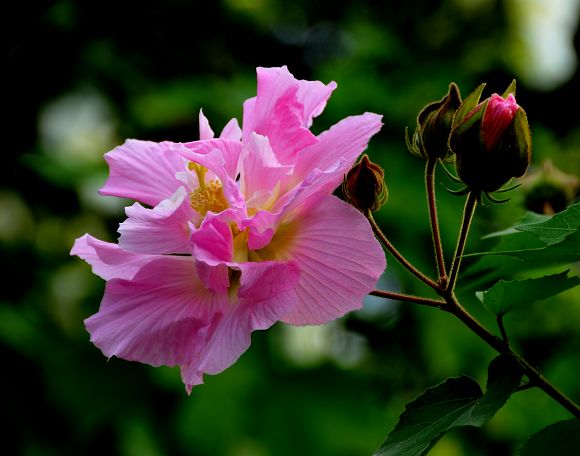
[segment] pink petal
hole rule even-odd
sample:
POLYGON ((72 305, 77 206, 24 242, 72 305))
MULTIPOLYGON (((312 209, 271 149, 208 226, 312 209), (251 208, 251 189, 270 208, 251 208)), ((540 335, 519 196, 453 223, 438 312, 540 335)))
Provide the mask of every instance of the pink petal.
POLYGON ((382 125, 382 116, 372 113, 366 113, 362 115, 348 117, 342 120, 329 129, 318 136, 319 142, 299 152, 294 176, 298 180, 304 178, 312 169, 331 170, 334 175, 333 184, 328 184, 327 189, 332 190, 341 182, 346 171, 351 168, 357 158, 367 147, 371 137, 379 131, 382 125))
POLYGON ((226 293, 230 286, 230 272, 227 265, 223 263, 209 264, 204 261, 196 261, 196 270, 201 281, 207 289, 217 293, 226 293))
POLYGON ((265 329, 278 319, 287 313, 289 309, 281 309, 278 303, 270 306, 263 303, 275 297, 280 293, 293 290, 297 285, 300 275, 300 271, 298 265, 292 261, 288 262, 262 261, 264 262, 255 262, 241 263, 237 265, 241 272, 240 287, 237 292, 241 302, 246 302, 254 307, 255 329, 265 329))
POLYGON ((362 306, 362 298, 373 289, 386 264, 383 250, 375 238, 367 219, 357 210, 333 196, 325 196, 318 202, 317 209, 309 212, 295 222, 297 232, 293 240, 289 242, 287 255, 300 267, 300 279, 297 287, 298 303, 294 310, 284 317, 283 321, 297 325, 318 324, 328 322, 362 306))
POLYGON ((232 118, 226 125, 223 129, 220 135, 220 138, 223 139, 235 141, 241 141, 242 137, 242 132, 239 126, 237 119, 232 118))
POLYGON ((105 294, 98 313, 85 320, 86 327, 91 335, 91 341, 108 357, 115 356, 128 360, 143 362, 155 366, 164 365, 173 366, 187 363, 203 350, 211 334, 212 329, 227 307, 227 295, 218 295, 208 292, 197 278, 194 264, 191 257, 163 256, 144 266, 131 281, 116 279, 107 283, 105 294))
POLYGON ((180 155, 171 150, 172 143, 168 142, 157 143, 137 140, 128 140, 122 145, 104 155, 110 170, 109 176, 105 184, 100 190, 100 194, 134 199, 154 207, 161 201, 173 194, 181 184, 175 177, 175 173, 186 170, 186 162, 180 155))
POLYGON ((260 210, 251 218, 243 222, 243 228, 249 228, 248 249, 257 250, 266 246, 271 240, 282 221, 288 223, 299 217, 301 213, 316 209, 319 200, 330 192, 334 183, 334 174, 330 171, 326 172, 315 169, 297 186, 278 199, 270 210, 260 210))
POLYGON ((69 254, 78 256, 87 262, 91 266, 94 273, 106 280, 117 279, 130 279, 145 265, 154 260, 158 256, 129 252, 122 249, 116 244, 101 241, 87 234, 76 240, 69 254))
POLYGON ((191 234, 190 240, 193 247, 194 257, 198 260, 204 261, 210 264, 233 261, 233 238, 230 226, 232 223, 236 223, 236 211, 228 210, 218 214, 208 213, 204 219, 200 227, 191 234))
POLYGON ((503 133, 511 123, 519 107, 513 94, 509 94, 506 100, 497 94, 493 94, 489 100, 482 119, 482 133, 484 141, 488 150, 491 150, 497 143, 503 133))
POLYGON ((248 242, 248 246, 249 250, 257 250, 266 246, 271 240, 283 216, 283 213, 273 213, 269 211, 260 210, 251 218, 243 222, 243 229, 249 229, 248 242))
POLYGON ((188 160, 203 166, 215 174, 221 182, 223 189, 224 195, 231 206, 241 208, 245 206, 245 200, 239 189, 235 180, 237 165, 242 144, 227 140, 217 139, 219 140, 200 141, 184 144, 175 144, 173 150, 178 153, 188 160))
POLYGON ((267 138, 253 132, 248 139, 241 160, 240 184, 242 193, 245 195, 246 200, 250 200, 255 194, 254 202, 248 202, 248 206, 257 208, 267 201, 273 191, 278 183, 292 172, 293 166, 282 166, 273 152, 267 138))
POLYGON ((269 137, 271 146, 282 164, 292 163, 298 150, 317 142, 316 137, 308 130, 303 120, 305 116, 303 104, 298 100, 297 95, 300 84, 285 67, 279 68, 257 68, 258 83, 257 96, 244 102, 243 129, 243 142, 247 141, 252 132, 269 137))
POLYGON ((235 179, 240 155, 242 148, 242 143, 238 141, 229 139, 221 139, 216 139, 200 141, 195 141, 182 144, 186 149, 182 151, 182 155, 189 160, 207 167, 219 175, 215 170, 198 161, 200 156, 209 155, 214 150, 219 150, 222 163, 219 160, 209 164, 209 166, 218 167, 224 167, 228 176, 235 179))
POLYGON ((214 138, 214 133, 209 124, 209 122, 203 113, 203 112, 200 108, 199 117, 199 134, 200 140, 209 140, 214 138))
POLYGON ((237 302, 230 303, 230 311, 218 322, 206 347, 196 358, 186 365, 182 366, 182 378, 189 391, 193 385, 203 382, 203 373, 216 374, 231 366, 250 345, 251 331, 267 329, 291 310, 296 303, 295 287, 299 276, 298 268, 292 263, 263 262, 240 264, 241 276, 237 302))
POLYGON ((320 198, 329 194, 338 186, 337 177, 343 175, 338 171, 344 168, 343 161, 338 161, 330 168, 326 170, 314 169, 295 187, 291 190, 285 193, 274 205, 272 212, 276 214, 279 222, 283 219, 287 220, 296 218, 300 213, 315 210, 320 198))
POLYGON ((326 85, 319 81, 313 81, 299 80, 300 85, 297 94, 298 101, 303 104, 304 108, 303 115, 303 122, 305 126, 309 128, 312 124, 313 118, 321 114, 325 107, 328 99, 337 86, 335 82, 333 81, 326 85))
POLYGON ((230 285, 228 268, 226 263, 233 261, 233 237, 230 225, 236 223, 235 216, 235 211, 228 210, 218 214, 208 213, 199 228, 192 233, 190 239, 198 273, 201 280, 208 289, 215 291, 219 293, 226 292, 230 285))
POLYGON ((152 209, 145 208, 138 203, 126 208, 127 220, 120 225, 119 230, 120 235, 119 246, 126 250, 141 253, 159 254, 172 253, 190 253, 189 236, 190 232, 189 224, 198 222, 199 216, 190 206, 189 196, 184 188, 180 186, 171 198, 164 200, 152 209))
POLYGON ((298 212, 305 212, 316 206, 318 196, 332 192, 342 181, 344 175, 352 166, 359 155, 365 150, 372 135, 379 131, 382 125, 381 116, 370 113, 344 119, 319 136, 320 142, 315 145, 300 151, 293 176, 285 181, 285 187, 282 196, 271 211, 276 212, 286 212, 288 217, 295 217, 298 212))

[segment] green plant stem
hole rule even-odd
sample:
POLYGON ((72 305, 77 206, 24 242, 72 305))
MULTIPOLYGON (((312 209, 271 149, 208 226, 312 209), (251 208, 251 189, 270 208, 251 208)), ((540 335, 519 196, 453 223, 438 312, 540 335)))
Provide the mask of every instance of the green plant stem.
POLYGON ((525 359, 521 356, 513 351, 506 342, 491 333, 484 327, 470 314, 462 307, 453 293, 448 293, 445 297, 447 305, 441 308, 453 314, 469 328, 473 332, 499 353, 509 353, 517 358, 525 373, 528 378, 531 385, 537 386, 577 418, 580 419, 580 407, 554 386, 533 366, 525 359))
POLYGON ((496 318, 496 320, 502 339, 507 346, 509 343, 509 338, 505 329, 505 327, 503 321, 503 314, 498 314, 496 318))
POLYGON ((371 211, 367 209, 366 215, 376 236, 390 253, 394 256, 396 260, 410 272, 433 289, 440 289, 439 285, 420 271, 407 261, 388 239, 386 237, 374 219, 371 211))
MULTIPOLYGON (((461 305, 454 294, 454 289, 469 230, 478 201, 477 195, 470 191, 465 204, 462 223, 447 285, 441 280, 441 271, 445 271, 443 262, 438 258, 438 266, 440 274, 440 280, 438 284, 418 270, 405 259, 388 240, 377 224, 370 210, 366 214, 376 236, 398 261, 414 275, 438 293, 444 301, 380 290, 374 290, 370 294, 375 296, 439 308, 454 315, 474 333, 496 351, 500 353, 509 353, 517 359, 528 379, 528 383, 522 386, 521 390, 536 386, 542 390, 574 416, 580 420, 580 407, 554 386, 542 375, 540 371, 524 358, 512 350, 501 317, 497 320, 502 338, 498 337, 490 332, 461 305)), ((428 164, 426 171, 426 180, 433 237, 437 257, 439 232, 436 226, 437 217, 434 204, 435 200, 434 191, 429 190, 433 177, 428 164)))
POLYGON ((466 200, 463 213, 463 218, 456 248, 453 259, 446 291, 450 294, 454 289, 458 274, 464 249, 465 247, 469 230, 477 204, 478 199, 476 193, 470 192, 466 200))
POLYGON ((441 308, 446 305, 446 302, 442 300, 437 300, 416 296, 382 290, 372 290, 369 294, 374 296, 401 301, 415 303, 431 307, 441 308))
POLYGON ((435 172, 437 161, 437 159, 430 158, 426 163, 425 176, 425 183, 426 187, 430 221, 433 243, 439 278, 439 283, 442 288, 445 288, 447 284, 447 278, 442 245, 439 228, 435 192, 435 172))

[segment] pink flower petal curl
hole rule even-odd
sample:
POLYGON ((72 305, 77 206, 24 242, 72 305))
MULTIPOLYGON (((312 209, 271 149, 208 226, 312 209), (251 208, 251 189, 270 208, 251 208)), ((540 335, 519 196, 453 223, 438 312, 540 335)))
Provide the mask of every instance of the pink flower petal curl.
POLYGON ((175 173, 186 170, 186 161, 172 150, 172 143, 168 142, 155 143, 149 141, 127 140, 124 144, 105 154, 105 159, 109 166, 109 178, 99 192, 102 195, 122 197, 136 200, 154 207, 160 202, 173 194, 181 184, 175 177, 175 173))

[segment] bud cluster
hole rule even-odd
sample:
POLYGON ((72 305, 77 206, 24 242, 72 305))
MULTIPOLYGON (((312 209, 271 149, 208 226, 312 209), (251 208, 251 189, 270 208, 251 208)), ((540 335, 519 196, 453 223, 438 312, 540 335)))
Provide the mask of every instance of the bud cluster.
MULTIPOLYGON (((406 143, 410 152, 431 162, 454 158, 459 181, 466 186, 456 193, 463 194, 472 191, 476 196, 485 193, 493 201, 490 193, 498 190, 513 178, 524 176, 531 159, 531 135, 525 111, 515 101, 515 79, 502 95, 495 93, 481 102, 480 100, 485 84, 481 85, 462 101, 458 85, 450 83, 447 94, 442 98, 429 104, 421 110, 417 118, 417 125, 411 138, 406 130, 406 143)), ((361 211, 375 211, 387 201, 387 189, 384 182, 384 173, 380 166, 371 162, 365 154, 344 178, 343 192, 347 200, 361 211)))

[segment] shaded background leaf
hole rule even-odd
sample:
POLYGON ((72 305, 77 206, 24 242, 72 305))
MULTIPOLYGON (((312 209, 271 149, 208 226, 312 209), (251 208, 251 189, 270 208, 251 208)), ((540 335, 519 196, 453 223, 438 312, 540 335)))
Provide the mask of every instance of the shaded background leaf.
POLYGON ((560 456, 567 456, 577 454, 580 449, 580 420, 576 419, 569 419, 571 420, 562 421, 552 424, 532 435, 522 448, 520 452, 520 456, 543 456, 547 455, 560 456))

